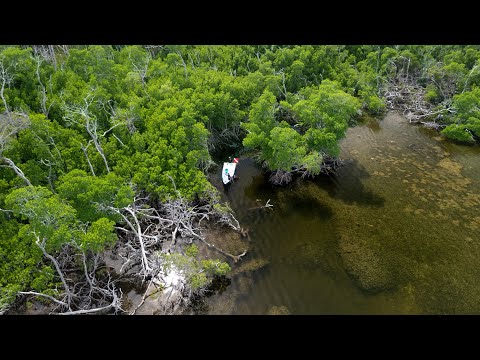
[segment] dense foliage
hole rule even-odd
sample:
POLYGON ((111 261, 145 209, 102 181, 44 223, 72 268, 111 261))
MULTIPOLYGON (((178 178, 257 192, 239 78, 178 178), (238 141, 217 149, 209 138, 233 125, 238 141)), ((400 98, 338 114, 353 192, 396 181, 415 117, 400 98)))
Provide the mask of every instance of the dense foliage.
MULTIPOLYGON (((119 215, 106 209, 127 207, 137 194, 148 194, 153 201, 163 201, 180 196, 189 200, 199 199, 210 200, 216 192, 205 176, 212 165, 212 156, 238 153, 244 149, 254 150, 265 167, 271 172, 319 174, 325 159, 338 157, 338 142, 355 119, 363 113, 379 114, 386 109, 387 103, 383 96, 386 86, 397 79, 412 77, 423 92, 423 100, 441 113, 442 135, 455 140, 474 143, 480 135, 480 46, 265 46, 253 45, 231 46, 37 46, 0 46, 0 53, 0 249, 0 310, 13 301, 16 292, 34 290, 54 295, 58 279, 51 263, 46 260, 37 244, 41 241, 44 250, 53 254, 66 244, 82 250, 99 253, 119 240, 114 226, 122 221, 119 215)), ((208 271, 213 263, 201 264, 208 271)))

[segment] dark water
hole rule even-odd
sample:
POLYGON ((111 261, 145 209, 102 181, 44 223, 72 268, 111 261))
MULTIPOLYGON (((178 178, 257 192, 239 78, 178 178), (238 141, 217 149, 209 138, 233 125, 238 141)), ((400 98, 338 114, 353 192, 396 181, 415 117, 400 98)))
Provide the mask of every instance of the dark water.
POLYGON ((267 266, 247 274, 234 276, 226 291, 208 298, 206 313, 212 314, 265 314, 275 312, 298 314, 479 314, 480 308, 480 148, 456 145, 444 141, 434 132, 411 125, 399 115, 390 112, 383 120, 372 120, 350 129, 341 144, 341 156, 346 162, 335 177, 320 177, 314 180, 300 179, 284 187, 272 187, 251 159, 242 159, 236 169, 241 180, 234 183, 226 195, 241 224, 250 229, 251 244, 249 252, 242 262, 254 259, 263 259, 269 261, 267 266), (274 210, 247 210, 265 203, 269 198, 274 210))

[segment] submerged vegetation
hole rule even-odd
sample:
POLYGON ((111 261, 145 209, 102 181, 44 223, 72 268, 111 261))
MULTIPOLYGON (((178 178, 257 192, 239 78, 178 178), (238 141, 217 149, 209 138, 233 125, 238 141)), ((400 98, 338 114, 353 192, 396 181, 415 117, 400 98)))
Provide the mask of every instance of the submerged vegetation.
MULTIPOLYGON (((480 46, 332 46, 178 46, 78 46, 0 46, 0 314, 32 297, 53 305, 49 311, 59 313, 123 312, 121 291, 116 284, 116 276, 131 276, 141 283, 167 276, 173 266, 182 275, 182 301, 186 304, 196 295, 203 294, 213 278, 227 275, 231 265, 246 254, 232 254, 215 246, 230 264, 214 259, 200 261, 191 244, 211 247, 202 234, 206 222, 212 221, 239 232, 243 230, 227 204, 222 204, 217 189, 208 181, 207 174, 215 165, 213 157, 252 150, 275 184, 287 184, 295 175, 312 176, 333 171, 338 164, 339 142, 361 114, 379 115, 388 109, 401 110, 410 121, 436 129, 447 138, 464 143, 476 143, 480 135, 480 46), (104 259, 107 249, 123 260, 120 273, 113 276, 104 259)), ((365 287, 382 288, 389 278, 383 277, 365 287)), ((342 246, 350 246, 347 238, 342 246)))

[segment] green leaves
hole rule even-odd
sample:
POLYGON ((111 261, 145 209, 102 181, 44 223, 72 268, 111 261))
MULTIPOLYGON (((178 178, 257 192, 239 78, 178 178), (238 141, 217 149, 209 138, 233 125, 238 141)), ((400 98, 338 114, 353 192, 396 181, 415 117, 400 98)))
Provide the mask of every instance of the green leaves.
POLYGON ((302 168, 307 170, 311 175, 319 174, 324 155, 337 156, 339 151, 338 142, 345 134, 350 119, 358 113, 361 105, 357 99, 341 90, 338 84, 325 79, 319 86, 306 87, 296 96, 290 98, 289 102, 281 101, 282 112, 278 112, 279 106, 273 94, 266 90, 252 106, 249 122, 241 124, 249 132, 242 142, 245 147, 256 149, 260 152, 260 157, 271 171, 280 170, 287 172, 302 168))
POLYGON ((60 196, 65 199, 69 200, 72 205, 76 209, 79 221, 88 222, 93 222, 100 217, 106 217, 116 221, 120 219, 106 208, 109 207, 122 208, 133 202, 134 193, 130 186, 124 184, 124 180, 113 172, 101 177, 96 177, 89 175, 84 170, 73 170, 60 178, 57 189, 60 196))
MULTIPOLYGON (((256 102, 252 104, 251 109, 249 114, 249 118, 251 123, 256 124, 262 132, 266 133, 270 131, 276 123, 275 113, 277 106, 275 95, 266 89, 256 102)), ((245 128, 248 130, 249 126, 248 124, 245 124, 245 128)))
POLYGON ((171 271, 175 271, 183 276, 190 287, 194 290, 198 290, 206 288, 211 282, 214 276, 225 276, 231 269, 228 263, 217 260, 199 260, 196 258, 198 254, 198 249, 196 245, 192 244, 185 249, 185 256, 179 253, 163 254, 159 255, 162 257, 164 270, 167 274, 171 271))
POLYGON ((300 134, 288 126, 287 122, 282 122, 279 127, 275 127, 270 133, 270 141, 267 143, 271 150, 271 158, 267 160, 270 168, 273 169, 279 169, 285 171, 291 171, 293 167, 299 167, 303 162, 306 151, 304 144, 304 140, 300 134))
POLYGON ((35 233, 41 240, 46 239, 50 249, 57 249, 66 242, 70 241, 73 236, 71 225, 75 223, 76 217, 76 211, 70 206, 64 203, 59 196, 54 194, 46 188, 39 186, 34 187, 26 187, 14 190, 6 197, 5 202, 6 206, 16 214, 29 221, 29 225, 24 225, 29 227, 30 231, 35 233))
POLYGON ((2 302, 2 297, 8 303, 15 295, 16 291, 20 291, 27 287, 38 278, 47 278, 51 280, 51 276, 44 273, 46 268, 39 266, 42 256, 41 251, 35 246, 33 236, 28 237, 24 237, 19 234, 19 230, 23 225, 15 220, 3 221, 0 230, 0 303, 2 302))
POLYGON ((254 104, 253 102, 249 115, 249 122, 242 123, 242 127, 247 131, 247 135, 243 141, 243 145, 248 148, 258 148, 265 153, 269 152, 269 147, 268 143, 271 131, 278 123, 275 118, 277 104, 275 96, 269 91, 265 90, 264 92, 254 104))
POLYGON ((35 220, 35 224, 47 226, 51 225, 56 226, 55 221, 63 219, 71 220, 75 215, 75 210, 67 205, 63 204, 60 198, 45 187, 38 186, 36 187, 26 187, 14 190, 5 198, 5 205, 16 213, 21 215, 28 219, 35 220))
POLYGON ((456 140, 462 142, 473 142, 473 139, 471 133, 466 130, 468 130, 466 125, 462 124, 450 124, 441 131, 442 134, 451 139, 456 140))
POLYGON ((208 274, 212 276, 215 275, 220 276, 224 276, 228 274, 231 270, 230 266, 225 262, 223 262, 219 260, 202 260, 201 262, 201 266, 204 271, 208 274))
POLYGON ((335 133, 337 139, 343 137, 348 124, 349 119, 357 113, 360 108, 359 100, 344 92, 337 83, 329 80, 324 80, 318 87, 306 88, 301 92, 306 98, 299 101, 293 106, 293 110, 302 121, 315 128, 325 128, 330 132, 335 133))
MULTIPOLYGON (((69 205, 58 195, 43 187, 38 186, 36 187, 27 187, 18 189, 11 192, 5 199, 5 205, 24 220, 28 220, 28 224, 23 226, 20 232, 25 239, 31 239, 33 233, 41 242, 45 242, 47 251, 55 251, 65 244, 75 242, 81 247, 86 250, 99 251, 110 245, 116 240, 116 236, 113 232, 115 222, 105 218, 100 218, 94 221, 90 225, 86 222, 80 221, 77 217, 77 212, 73 207, 69 205)), ((80 203, 84 200, 86 198, 81 198, 80 203)))
POLYGON ((309 128, 305 133, 304 138, 309 149, 316 149, 317 152, 320 152, 334 156, 338 155, 339 150, 336 135, 326 129, 309 128))
POLYGON ((448 138, 463 142, 467 142, 471 143, 475 141, 473 135, 474 133, 478 138, 480 135, 480 88, 474 87, 472 91, 462 93, 454 96, 453 99, 453 106, 457 111, 453 119, 453 123, 449 125, 442 130, 442 134, 448 138))
POLYGON ((475 117, 480 118, 480 88, 476 87, 471 91, 462 93, 454 96, 453 99, 453 105, 457 110, 455 117, 458 122, 464 122, 470 117, 475 117))
MULTIPOLYGON (((35 48, 6 46, 0 48, 0 83, 3 87, 0 110, 19 111, 28 114, 29 126, 22 126, 18 117, 14 133, 5 126, 2 156, 11 160, 25 175, 27 182, 10 168, 0 167, 0 207, 14 211, 0 213, 0 282, 0 308, 18 290, 26 287, 41 289, 52 284, 53 271, 42 264, 34 233, 54 252, 65 244, 74 244, 80 251, 99 251, 115 242, 114 224, 121 219, 108 208, 122 208, 132 203, 135 192, 160 201, 180 195, 188 199, 215 197, 214 186, 207 180, 206 172, 212 162, 211 155, 255 149, 266 168, 281 175, 297 171, 313 175, 320 174, 323 162, 339 154, 339 142, 361 109, 379 115, 386 107, 380 95, 386 83, 398 77, 417 76, 425 91, 425 100, 438 107, 451 106, 452 113, 443 113, 447 125, 442 132, 446 137, 465 142, 475 142, 480 135, 480 51, 477 46, 392 46, 328 45, 164 46, 156 48, 141 46, 80 45, 35 48), (21 188, 31 181, 33 188, 21 188)), ((194 287, 206 286, 212 274, 225 274, 226 265, 215 261, 192 265, 195 269, 190 278, 194 287)))
POLYGON ((114 244, 117 239, 117 236, 114 231, 115 222, 106 218, 100 218, 95 221, 88 227, 87 231, 79 236, 80 240, 80 245, 83 250, 90 250, 94 252, 99 252, 105 248, 114 244))

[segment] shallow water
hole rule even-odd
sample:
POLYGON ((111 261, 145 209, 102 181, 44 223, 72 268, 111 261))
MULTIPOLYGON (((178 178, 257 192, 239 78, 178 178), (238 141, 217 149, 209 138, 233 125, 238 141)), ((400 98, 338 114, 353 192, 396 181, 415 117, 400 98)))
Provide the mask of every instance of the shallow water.
POLYGON ((256 258, 269 260, 269 265, 247 275, 234 276, 225 291, 208 298, 205 312, 209 314, 265 314, 280 310, 294 314, 480 314, 480 160, 480 148, 453 144, 442 140, 438 133, 411 125, 397 113, 390 113, 381 121, 373 119, 349 129, 341 144, 341 158, 346 161, 335 177, 322 176, 313 180, 299 179, 284 187, 274 187, 268 184, 260 169, 251 159, 243 158, 237 166, 237 174, 241 177, 225 194, 242 225, 250 229, 251 247, 243 261, 256 258), (269 198, 274 210, 248 210, 265 203, 269 198))

